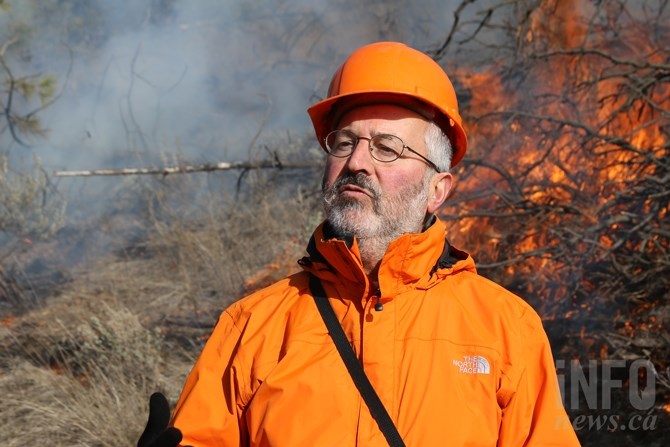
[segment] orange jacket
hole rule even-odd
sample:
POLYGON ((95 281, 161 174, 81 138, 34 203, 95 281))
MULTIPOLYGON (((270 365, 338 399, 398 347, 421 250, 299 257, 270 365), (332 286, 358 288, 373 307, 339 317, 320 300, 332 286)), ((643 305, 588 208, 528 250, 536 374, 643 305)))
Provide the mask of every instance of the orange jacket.
MULTIPOLYGON (((350 249, 344 241, 323 239, 324 224, 315 231, 302 266, 320 278, 345 331, 366 372, 408 446, 568 446, 579 445, 562 405, 550 347, 538 315, 523 300, 477 274, 472 257, 445 244, 446 229, 438 220, 423 233, 402 236, 390 245, 379 269, 379 291, 373 289, 363 269, 355 240, 350 249), (379 295, 384 310, 373 310, 379 295)), ((386 446, 386 441, 365 405, 333 343, 309 293, 307 272, 301 272, 234 303, 224 312, 188 378, 171 422, 183 432, 185 446, 386 446)))

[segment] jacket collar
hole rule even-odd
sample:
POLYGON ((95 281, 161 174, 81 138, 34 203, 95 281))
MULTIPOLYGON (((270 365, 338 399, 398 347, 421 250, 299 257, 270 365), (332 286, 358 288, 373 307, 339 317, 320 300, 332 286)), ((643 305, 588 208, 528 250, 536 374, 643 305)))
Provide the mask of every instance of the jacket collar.
MULTIPOLYGON (((465 269, 475 272, 474 262, 468 254, 450 246, 446 239, 446 225, 438 219, 433 219, 427 228, 421 233, 405 234, 391 242, 380 264, 378 275, 379 288, 383 296, 392 296, 414 288, 429 288, 439 277, 465 269)), ((307 247, 309 258, 301 260, 300 264, 324 281, 332 282, 338 288, 360 296, 368 296, 375 292, 363 268, 356 239, 344 240, 332 237, 328 227, 328 222, 323 222, 315 231, 307 247)))

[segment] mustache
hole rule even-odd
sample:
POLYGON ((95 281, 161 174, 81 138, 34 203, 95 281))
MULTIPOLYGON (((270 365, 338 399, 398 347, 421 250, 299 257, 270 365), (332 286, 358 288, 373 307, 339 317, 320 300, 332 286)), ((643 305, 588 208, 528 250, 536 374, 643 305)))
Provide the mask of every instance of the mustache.
POLYGON ((380 198, 381 192, 377 187, 365 174, 361 173, 355 174, 347 173, 336 180, 329 191, 337 196, 339 188, 345 185, 352 185, 366 190, 371 193, 374 200, 380 198))

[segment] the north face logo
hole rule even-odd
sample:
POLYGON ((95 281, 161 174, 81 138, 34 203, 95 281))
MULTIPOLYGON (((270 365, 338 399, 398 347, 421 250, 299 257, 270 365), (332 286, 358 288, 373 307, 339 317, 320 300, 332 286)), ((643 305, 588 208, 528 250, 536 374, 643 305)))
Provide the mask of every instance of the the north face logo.
POLYGON ((453 364, 458 367, 461 373, 470 374, 490 374, 490 365, 488 361, 485 357, 479 356, 464 356, 462 361, 454 359, 453 364))

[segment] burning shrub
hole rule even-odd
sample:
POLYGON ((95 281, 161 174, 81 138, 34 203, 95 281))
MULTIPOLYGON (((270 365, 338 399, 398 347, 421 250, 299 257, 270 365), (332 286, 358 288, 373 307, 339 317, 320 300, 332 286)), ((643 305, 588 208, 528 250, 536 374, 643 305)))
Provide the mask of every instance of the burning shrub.
MULTIPOLYGON (((481 272, 501 282, 531 302, 543 318, 559 359, 649 359, 661 371, 668 371, 670 354, 667 298, 670 287, 670 225, 667 218, 670 197, 670 65, 668 11, 661 2, 596 2, 544 0, 510 3, 507 16, 489 11, 470 37, 470 44, 487 29, 507 36, 494 44, 482 38, 477 42, 490 52, 496 50, 495 62, 482 69, 460 67, 457 74, 464 93, 472 150, 458 173, 461 185, 444 216, 454 222, 451 234, 456 243, 474 251, 481 272)), ((658 401, 667 399, 668 390, 660 387, 658 401)), ((659 386, 668 382, 657 378, 659 386)))
MULTIPOLYGON (((635 325, 651 324, 649 312, 640 312, 640 306, 651 311, 670 287, 670 227, 666 218, 670 197, 670 55, 664 42, 670 37, 665 11, 613 1, 592 5, 581 2, 539 1, 515 4, 518 23, 510 29, 510 53, 504 52, 487 71, 460 70, 459 78, 470 98, 466 105, 473 150, 458 174, 461 179, 458 194, 444 214, 453 221, 454 237, 477 254, 481 269, 531 300, 546 319, 578 314, 618 331, 621 319, 636 319, 635 325)), ((600 356, 600 352, 583 352, 579 354, 600 356)))

